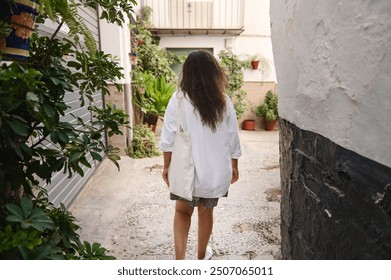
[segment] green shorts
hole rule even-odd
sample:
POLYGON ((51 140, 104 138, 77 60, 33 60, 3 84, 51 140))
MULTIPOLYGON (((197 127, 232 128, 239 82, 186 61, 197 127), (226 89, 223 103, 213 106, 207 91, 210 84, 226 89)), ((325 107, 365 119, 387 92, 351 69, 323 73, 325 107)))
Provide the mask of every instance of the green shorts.
MULTIPOLYGON (((176 195, 170 193, 170 199, 173 200, 179 200, 184 202, 190 206, 191 207, 198 207, 196 206, 201 205, 206 208, 213 208, 217 206, 219 198, 209 198, 193 197, 193 200, 191 201, 176 195)), ((227 193, 222 197, 227 197, 228 195, 228 191, 227 193)))

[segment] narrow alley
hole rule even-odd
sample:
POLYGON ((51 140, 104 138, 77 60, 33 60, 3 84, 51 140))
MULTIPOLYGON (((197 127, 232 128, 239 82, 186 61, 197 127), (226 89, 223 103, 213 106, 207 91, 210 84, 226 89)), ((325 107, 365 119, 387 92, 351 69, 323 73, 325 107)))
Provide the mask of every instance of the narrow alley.
MULTIPOLYGON (((135 159, 124 156, 120 162, 121 169, 119 173, 115 166, 108 160, 103 161, 90 181, 71 206, 70 210, 77 219, 81 229, 80 234, 82 240, 100 243, 109 250, 109 254, 123 260, 145 260, 150 259, 169 260, 174 258, 172 227, 174 211, 174 202, 169 200, 169 193, 161 177, 162 167, 162 157, 135 159)), ((214 260, 276 259, 280 259, 280 184, 278 131, 244 131, 240 131, 243 154, 239 161, 240 180, 230 188, 228 198, 221 198, 215 210, 215 222, 210 244, 214 251, 214 260)), ((195 211, 190 231, 187 259, 195 259, 197 239, 197 216, 195 211)))

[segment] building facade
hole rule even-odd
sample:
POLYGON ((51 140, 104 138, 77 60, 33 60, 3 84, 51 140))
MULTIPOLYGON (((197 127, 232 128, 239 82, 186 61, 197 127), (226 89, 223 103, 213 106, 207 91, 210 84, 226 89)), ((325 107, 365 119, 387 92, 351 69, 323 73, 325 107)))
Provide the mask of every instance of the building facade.
POLYGON ((253 55, 261 56, 261 66, 256 70, 244 70, 245 85, 244 89, 247 93, 247 111, 239 122, 246 118, 257 118, 257 127, 261 128, 260 120, 252 113, 252 109, 260 104, 269 89, 275 90, 276 80, 270 34, 269 0, 142 0, 139 3, 139 8, 146 6, 152 8, 151 22, 152 26, 150 31, 160 37, 160 47, 174 51, 181 55, 186 55, 193 50, 204 49, 211 51, 217 58, 220 51, 225 50, 230 50, 242 60, 246 60, 253 55))

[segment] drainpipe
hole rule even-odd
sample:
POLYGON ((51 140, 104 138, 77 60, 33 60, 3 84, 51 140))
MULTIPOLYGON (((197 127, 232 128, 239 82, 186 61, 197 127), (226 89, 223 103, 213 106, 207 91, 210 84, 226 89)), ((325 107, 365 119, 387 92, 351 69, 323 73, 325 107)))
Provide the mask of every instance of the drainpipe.
MULTIPOLYGON (((131 85, 130 83, 126 83, 124 86, 125 110, 129 117, 128 116, 129 126, 133 126, 132 125, 133 121, 132 115, 133 117, 132 98, 131 85)), ((131 147, 132 143, 133 136, 133 132, 132 127, 128 128, 126 128, 126 139, 127 147, 131 147)))
MULTIPOLYGON (((122 43, 123 48, 122 51, 122 55, 124 70, 125 79, 124 88, 124 95, 125 111, 128 116, 129 127, 133 122, 133 110, 132 103, 131 80, 131 74, 132 68, 129 55, 131 51, 130 44, 130 31, 128 27, 131 19, 127 19, 122 29, 122 38, 126 41, 122 43)), ((132 128, 126 128, 126 141, 127 147, 131 147, 132 143, 133 136, 133 132, 132 128)))
MULTIPOLYGON (((100 17, 100 7, 98 6, 96 10, 97 17, 98 21, 97 20, 98 26, 98 36, 99 40, 98 44, 98 48, 101 52, 102 49, 101 38, 101 29, 99 17, 100 17)), ((103 93, 104 92, 101 92, 102 98, 102 105, 104 109, 106 106, 105 97, 103 93)), ((104 135, 104 140, 105 146, 108 146, 108 137, 106 132, 104 135)))

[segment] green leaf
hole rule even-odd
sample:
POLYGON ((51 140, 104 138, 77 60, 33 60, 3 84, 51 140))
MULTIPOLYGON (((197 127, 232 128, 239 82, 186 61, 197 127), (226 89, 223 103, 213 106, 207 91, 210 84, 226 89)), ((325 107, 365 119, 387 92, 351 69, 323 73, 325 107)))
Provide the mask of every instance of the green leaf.
POLYGON ((83 152, 74 152, 74 154, 73 152, 69 158, 69 161, 70 163, 74 162, 80 158, 83 154, 83 152))
POLYGON ((81 64, 77 62, 73 61, 69 61, 71 62, 68 62, 68 67, 70 67, 74 68, 78 70, 81 68, 81 64))
POLYGON ((92 137, 90 138, 94 140, 98 140, 102 137, 101 133, 97 132, 92 132, 90 137, 92 137))
POLYGON ((20 147, 24 154, 28 156, 28 158, 31 158, 32 156, 32 149, 30 147, 23 143, 23 144, 20 145, 20 147))
POLYGON ((31 220, 31 226, 40 231, 43 231, 45 228, 50 229, 54 229, 55 227, 53 222, 42 209, 38 208, 34 208, 32 211, 31 216, 29 217, 31 220))
POLYGON ((101 162, 103 159, 99 154, 95 152, 91 152, 91 155, 94 160, 97 160, 101 162))
POLYGON ((59 139, 64 143, 66 144, 69 143, 69 139, 68 135, 62 132, 59 132, 58 135, 59 135, 59 139))
POLYGON ((91 168, 92 167, 90 163, 89 163, 85 157, 82 157, 79 159, 80 163, 89 168, 91 168))
POLYGON ((109 155, 109 159, 114 163, 118 170, 120 170, 120 166, 118 162, 115 160, 111 158, 110 157, 109 155))
POLYGON ((25 254, 29 257, 26 259, 39 260, 48 259, 52 259, 53 255, 59 254, 61 252, 59 248, 54 244, 52 242, 48 241, 37 248, 28 254, 25 254))
POLYGON ((46 258, 47 256, 51 254, 52 250, 56 248, 50 243, 48 242, 38 248, 35 252, 33 259, 37 260, 41 260, 46 258))
POLYGON ((32 200, 28 199, 27 197, 23 197, 21 201, 21 207, 23 214, 24 217, 28 217, 31 213, 33 209, 33 204, 32 200))
POLYGON ((19 219, 23 219, 23 212, 22 210, 18 205, 14 204, 7 204, 6 207, 7 210, 15 216, 21 218, 19 219))
POLYGON ((64 166, 64 164, 66 160, 65 158, 61 158, 59 159, 53 164, 52 165, 53 170, 56 171, 60 171, 64 166))
POLYGON ((12 216, 8 216, 6 219, 6 221, 11 222, 19 223, 23 222, 23 218, 20 217, 15 215, 10 215, 12 216))
POLYGON ((110 159, 114 161, 117 161, 121 159, 122 158, 118 155, 116 154, 110 154, 108 155, 109 159, 110 159))
POLYGON ((60 80, 54 77, 50 77, 50 79, 53 83, 54 85, 58 85, 62 82, 60 80))
POLYGON ((33 204, 32 200, 24 196, 21 201, 21 205, 11 204, 6 205, 7 210, 12 214, 8 216, 7 215, 6 220, 10 222, 20 223, 21 227, 25 229, 32 227, 42 232, 45 228, 50 229, 54 229, 54 224, 53 222, 42 209, 38 208, 33 208, 33 204))
POLYGON ((8 124, 14 132, 16 134, 20 136, 27 137, 29 133, 29 128, 26 124, 14 119, 8 119, 6 120, 8 124))
POLYGON ((74 167, 74 169, 82 178, 84 176, 84 172, 82 168, 78 165, 74 167))
POLYGON ((46 103, 43 103, 42 106, 44 111, 47 115, 48 117, 53 118, 56 116, 56 110, 50 105, 46 103))
POLYGON ((37 152, 41 155, 42 155, 46 157, 50 157, 60 154, 60 152, 58 150, 54 149, 43 148, 39 148, 38 150, 37 148, 37 152))
POLYGON ((59 133, 57 131, 53 131, 50 135, 50 138, 53 143, 58 143, 59 141, 59 133))

